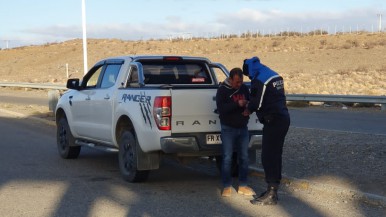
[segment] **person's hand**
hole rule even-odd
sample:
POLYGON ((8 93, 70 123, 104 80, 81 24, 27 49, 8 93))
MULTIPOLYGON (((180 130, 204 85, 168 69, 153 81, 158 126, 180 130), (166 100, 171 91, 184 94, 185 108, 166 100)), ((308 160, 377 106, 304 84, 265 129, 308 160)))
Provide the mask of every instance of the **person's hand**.
POLYGON ((239 100, 238 103, 240 107, 245 107, 248 102, 247 100, 239 100))
POLYGON ((249 116, 251 114, 249 110, 246 108, 242 113, 243 116, 249 116))

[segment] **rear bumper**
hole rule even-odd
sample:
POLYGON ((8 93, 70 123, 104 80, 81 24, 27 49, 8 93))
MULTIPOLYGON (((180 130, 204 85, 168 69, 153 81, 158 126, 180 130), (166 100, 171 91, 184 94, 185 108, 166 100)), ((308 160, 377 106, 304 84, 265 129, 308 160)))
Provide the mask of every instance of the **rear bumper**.
POLYGON ((262 135, 251 135, 250 137, 249 148, 252 149, 261 149, 262 143, 262 135))
POLYGON ((184 152, 182 153, 189 152, 198 152, 199 150, 199 146, 196 138, 194 137, 168 137, 164 138, 161 138, 161 148, 163 152, 168 153, 179 153, 184 152))
MULTIPOLYGON (((194 134, 175 134, 169 137, 164 137, 160 139, 161 148, 164 153, 197 153, 201 152, 217 154, 221 154, 221 144, 211 145, 206 144, 206 133, 196 133, 194 134)), ((258 131, 250 132, 250 136, 249 149, 260 149, 262 142, 262 134, 258 131)))

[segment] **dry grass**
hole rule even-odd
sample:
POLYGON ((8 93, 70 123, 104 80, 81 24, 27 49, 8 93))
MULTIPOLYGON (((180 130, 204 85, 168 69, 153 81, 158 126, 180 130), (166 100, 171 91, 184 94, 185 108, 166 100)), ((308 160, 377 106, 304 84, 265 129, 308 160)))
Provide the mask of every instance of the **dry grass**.
MULTIPOLYGON (((241 66, 243 60, 256 55, 260 57, 261 61, 280 73, 286 79, 286 92, 291 93, 381 95, 386 95, 386 65, 385 61, 386 45, 385 34, 363 34, 329 35, 315 35, 307 36, 240 38, 214 39, 210 40, 202 39, 163 41, 156 40, 142 41, 125 41, 112 39, 88 40, 88 59, 89 67, 97 61, 105 57, 135 54, 153 54, 205 56, 215 62, 221 62, 229 69, 241 66)), ((23 82, 43 82, 66 83, 66 63, 69 63, 69 77, 81 77, 83 73, 83 65, 82 40, 73 40, 62 43, 47 44, 40 46, 31 46, 5 50, 0 50, 0 81, 23 82)))

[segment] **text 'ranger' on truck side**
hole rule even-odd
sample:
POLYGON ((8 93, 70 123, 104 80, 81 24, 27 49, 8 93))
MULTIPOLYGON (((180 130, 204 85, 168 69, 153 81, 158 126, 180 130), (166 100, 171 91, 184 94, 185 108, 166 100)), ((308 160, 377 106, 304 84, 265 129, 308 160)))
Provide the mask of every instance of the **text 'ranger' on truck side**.
MULTIPOLYGON (((120 171, 124 179, 130 182, 140 182, 146 180, 150 170, 159 168, 161 156, 170 155, 180 158, 191 157, 215 156, 217 161, 221 161, 221 130, 219 118, 216 112, 216 104, 215 97, 219 82, 223 81, 229 74, 226 68, 222 65, 201 57, 169 56, 125 56, 105 59, 100 61, 94 65, 81 81, 77 79, 68 79, 67 86, 68 90, 61 97, 56 108, 57 140, 58 150, 62 158, 77 158, 83 145, 111 150, 118 150, 119 165, 120 171)), ((249 125, 251 154, 261 145, 261 133, 262 128, 255 115, 251 115, 249 125)))

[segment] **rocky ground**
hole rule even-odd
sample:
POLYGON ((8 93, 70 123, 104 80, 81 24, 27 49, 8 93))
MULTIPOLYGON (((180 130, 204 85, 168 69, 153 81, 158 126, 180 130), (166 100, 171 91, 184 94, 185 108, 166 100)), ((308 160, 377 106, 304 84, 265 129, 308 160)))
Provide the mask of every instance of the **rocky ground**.
POLYGON ((330 131, 326 130, 293 128, 292 126, 289 131, 285 144, 283 158, 283 173, 288 176, 305 179, 325 184, 338 185, 346 188, 353 189, 378 195, 386 196, 386 135, 377 135, 354 133, 330 131))

